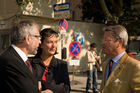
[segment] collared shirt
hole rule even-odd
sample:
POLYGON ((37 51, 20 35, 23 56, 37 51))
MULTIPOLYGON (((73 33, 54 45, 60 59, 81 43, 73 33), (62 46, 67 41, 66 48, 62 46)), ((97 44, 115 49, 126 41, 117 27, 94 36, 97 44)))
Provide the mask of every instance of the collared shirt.
MULTIPOLYGON (((113 58, 112 57, 113 62, 111 72, 112 72, 118 63, 121 58, 125 53, 125 50, 124 52, 113 58)), ((109 68, 109 61, 108 63, 105 75, 105 82, 106 82, 108 78, 109 68)))
POLYGON ((25 63, 26 62, 28 58, 27 57, 25 53, 20 49, 14 45, 12 43, 11 47, 12 46, 22 59, 25 63))

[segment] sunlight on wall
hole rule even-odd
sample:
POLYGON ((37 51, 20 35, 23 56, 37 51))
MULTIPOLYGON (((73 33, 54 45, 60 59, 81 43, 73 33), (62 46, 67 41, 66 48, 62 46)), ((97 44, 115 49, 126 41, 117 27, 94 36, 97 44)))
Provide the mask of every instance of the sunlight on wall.
POLYGON ((44 25, 43 24, 42 29, 47 28, 51 28, 51 26, 49 25, 44 25))

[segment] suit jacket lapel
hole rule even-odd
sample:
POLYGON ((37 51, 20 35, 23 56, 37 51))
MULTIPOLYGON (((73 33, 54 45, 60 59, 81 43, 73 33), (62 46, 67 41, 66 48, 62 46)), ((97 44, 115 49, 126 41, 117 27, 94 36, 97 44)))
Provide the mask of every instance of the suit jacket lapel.
POLYGON ((105 85, 105 75, 108 62, 108 58, 103 64, 103 72, 102 76, 103 74, 102 79, 101 90, 102 90, 105 85))
POLYGON ((123 69, 123 65, 120 63, 117 64, 117 65, 110 75, 107 81, 106 82, 105 86, 109 86, 107 85, 112 82, 116 79, 117 79, 118 76, 123 69))
POLYGON ((7 50, 12 54, 14 55, 12 56, 14 56, 17 61, 18 59, 19 64, 17 64, 17 65, 20 70, 20 71, 25 73, 33 80, 34 80, 33 75, 29 69, 26 65, 25 63, 15 50, 14 51, 13 47, 9 46, 11 47, 7 50))
MULTIPOLYGON (((118 77, 123 69, 126 61, 125 61, 128 56, 126 52, 122 57, 118 63, 117 65, 110 75, 107 81, 106 81, 105 87, 109 85, 109 83, 110 83, 116 80, 118 77)), ((106 64, 106 67, 107 67, 107 64, 106 64)), ((108 63, 108 62, 105 62, 108 63)), ((104 77, 105 78, 105 76, 104 77)), ((104 72, 105 73, 105 72, 104 72)), ((104 74, 105 75, 105 74, 104 74)))

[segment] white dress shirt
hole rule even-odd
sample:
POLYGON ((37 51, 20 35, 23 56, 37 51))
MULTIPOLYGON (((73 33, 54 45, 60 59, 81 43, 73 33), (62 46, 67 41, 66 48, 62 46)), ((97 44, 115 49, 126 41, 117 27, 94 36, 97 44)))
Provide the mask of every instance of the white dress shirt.
MULTIPOLYGON (((28 58, 27 57, 25 53, 20 49, 14 45, 12 43, 11 47, 12 46, 22 59, 24 62, 26 62, 28 58)), ((25 63, 25 64, 26 64, 27 63, 25 63)))

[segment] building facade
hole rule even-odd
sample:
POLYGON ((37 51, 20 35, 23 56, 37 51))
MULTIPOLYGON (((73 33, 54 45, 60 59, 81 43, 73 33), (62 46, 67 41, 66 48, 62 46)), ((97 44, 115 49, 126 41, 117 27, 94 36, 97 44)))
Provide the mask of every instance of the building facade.
MULTIPOLYGON (((99 48, 98 47, 97 53, 100 55, 102 55, 101 50, 101 45, 102 31, 101 31, 104 26, 104 24, 100 24, 83 22, 82 23, 81 18, 82 14, 80 8, 78 4, 80 4, 80 0, 76 0, 76 2, 73 0, 66 1, 64 0, 33 0, 33 2, 29 2, 27 5, 23 6, 21 6, 17 4, 17 0, 0 0, 0 53, 1 53, 11 44, 10 39, 10 35, 11 31, 10 29, 13 23, 21 19, 32 19, 36 21, 39 25, 40 29, 47 28, 51 28, 61 33, 61 29, 59 27, 60 18, 55 18, 54 13, 54 5, 59 4, 66 3, 70 3, 72 10, 70 10, 70 17, 66 19, 68 23, 68 29, 67 27, 66 32, 64 35, 60 34, 58 50, 58 54, 55 56, 61 59, 62 57, 62 49, 65 48, 66 48, 66 54, 67 58, 63 60, 65 60, 68 62, 69 72, 72 72, 73 70, 73 65, 70 65, 71 60, 73 60, 73 56, 70 55, 69 50, 69 46, 72 41, 74 41, 74 36, 77 34, 81 34, 84 36, 84 40, 82 44, 83 44, 81 48, 81 53, 75 58, 80 61, 79 65, 76 65, 75 67, 75 71, 78 72, 84 72, 86 67, 85 65, 86 63, 85 54, 86 52, 89 48, 89 44, 92 42, 96 42, 99 48)), ((65 14, 63 10, 61 15, 65 14)))

